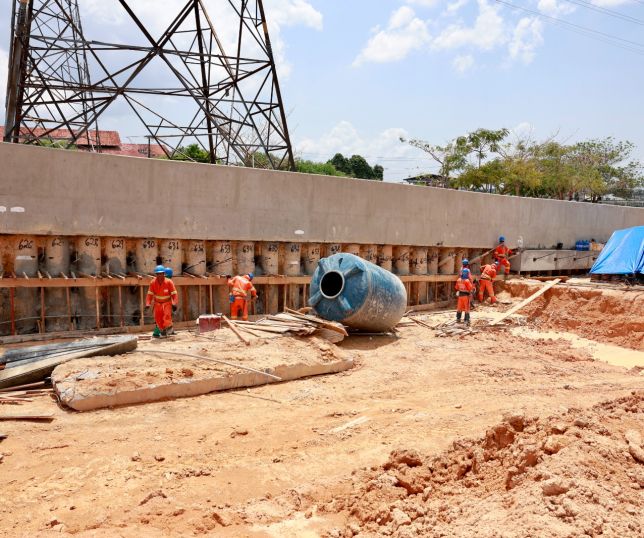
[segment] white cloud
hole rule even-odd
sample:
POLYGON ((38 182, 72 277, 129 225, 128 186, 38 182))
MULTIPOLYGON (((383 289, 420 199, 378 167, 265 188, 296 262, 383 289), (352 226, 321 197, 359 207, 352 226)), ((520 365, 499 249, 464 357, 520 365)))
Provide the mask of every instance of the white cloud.
POLYGON ((432 43, 434 49, 452 49, 471 46, 484 50, 490 50, 508 40, 503 18, 499 13, 499 7, 484 0, 478 0, 479 12, 473 26, 466 26, 461 23, 453 24, 444 29, 432 43))
POLYGON ((338 152, 346 156, 357 154, 364 156, 371 165, 380 164, 385 168, 385 180, 393 180, 414 175, 427 168, 428 164, 426 157, 418 150, 400 141, 400 137, 409 138, 409 134, 405 129, 396 127, 385 129, 372 138, 365 139, 350 122, 343 120, 318 139, 306 138, 296 143, 296 153, 306 159, 317 161, 325 161, 338 152))
POLYGON ((423 7, 434 7, 438 2, 438 0, 405 0, 407 4, 417 5, 423 7))
POLYGON ((559 16, 569 14, 575 11, 575 6, 571 5, 571 4, 561 0, 539 0, 538 5, 538 9, 543 13, 550 16, 559 16))
POLYGON ((268 0, 265 2, 269 22, 281 26, 292 26, 303 25, 321 31, 323 28, 323 15, 313 7, 310 3, 303 0, 268 0))
POLYGON ((468 3, 469 0, 455 0, 454 2, 450 2, 447 7, 445 11, 449 14, 453 14, 457 12, 468 3))
POLYGON ((4 118, 5 104, 6 87, 8 71, 8 53, 4 49, 0 48, 0 109, 2 112, 0 118, 4 118))
POLYGON ((526 121, 525 121, 518 124, 510 130, 510 134, 518 140, 522 139, 531 138, 534 132, 534 125, 526 121))
POLYGON ((453 67, 458 73, 463 74, 474 66, 474 57, 469 54, 466 55, 460 55, 455 57, 452 63, 453 67))
POLYGON ((525 17, 519 20, 519 21, 514 29, 511 41, 508 46, 509 55, 511 59, 521 61, 526 64, 530 63, 534 59, 535 53, 535 49, 543 43, 543 25, 541 20, 535 17, 525 17))
POLYGON ((356 58, 353 65, 357 66, 368 62, 383 63, 401 60, 414 50, 422 48, 430 39, 426 23, 415 15, 414 10, 407 6, 402 6, 391 14, 387 28, 383 30, 377 28, 374 35, 370 38, 366 45, 356 58))

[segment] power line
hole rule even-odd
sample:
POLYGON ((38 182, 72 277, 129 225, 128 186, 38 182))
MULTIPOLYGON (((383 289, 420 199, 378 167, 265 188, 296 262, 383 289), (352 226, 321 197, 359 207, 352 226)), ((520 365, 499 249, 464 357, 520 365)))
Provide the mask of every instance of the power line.
POLYGON ((565 0, 570 3, 613 17, 629 22, 640 25, 644 25, 644 21, 617 11, 603 7, 595 5, 585 0, 565 0))
POLYGON ((644 55, 644 44, 632 41, 566 21, 565 20, 550 16, 534 10, 520 6, 501 0, 494 0, 499 4, 515 9, 524 11, 553 23, 560 25, 565 28, 576 33, 589 37, 640 55, 644 55))

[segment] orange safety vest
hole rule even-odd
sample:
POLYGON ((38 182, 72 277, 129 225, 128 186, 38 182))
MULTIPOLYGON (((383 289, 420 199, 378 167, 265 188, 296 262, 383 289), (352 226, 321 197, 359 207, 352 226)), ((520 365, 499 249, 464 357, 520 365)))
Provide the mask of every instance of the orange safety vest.
POLYGON ((171 301, 175 302, 178 297, 176 289, 172 280, 165 278, 163 283, 159 284, 156 278, 150 283, 147 298, 148 306, 153 298, 156 303, 165 303, 171 301))
POLYGON ((242 275, 238 275, 228 280, 228 284, 231 288, 231 294, 235 297, 246 299, 249 291, 252 296, 256 296, 257 292, 252 283, 249 279, 242 275))
POLYGON ((504 244, 500 244, 495 248, 494 253, 495 258, 503 259, 507 257, 510 252, 510 249, 504 244))
POLYGON ((455 289, 459 294, 463 293, 463 295, 468 295, 472 291, 473 287, 472 280, 459 278, 455 284, 455 289))
POLYGON ((497 275, 496 268, 494 264, 484 265, 482 272, 481 279, 489 280, 493 280, 497 275))

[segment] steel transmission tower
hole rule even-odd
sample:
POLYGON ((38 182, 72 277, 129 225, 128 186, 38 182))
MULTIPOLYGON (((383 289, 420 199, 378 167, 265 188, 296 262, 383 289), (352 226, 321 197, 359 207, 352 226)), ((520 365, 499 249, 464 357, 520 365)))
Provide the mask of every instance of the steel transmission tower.
POLYGON ((117 109, 120 116, 126 108, 137 118, 145 129, 145 136, 159 144, 168 157, 180 157, 181 149, 194 143, 206 152, 211 163, 257 165, 278 169, 295 169, 294 160, 262 0, 218 0, 215 6, 216 17, 211 17, 203 0, 188 0, 161 32, 149 30, 145 19, 136 14, 136 1, 114 0, 114 9, 119 9, 131 25, 132 45, 90 40, 83 33, 76 0, 13 0, 12 44, 9 68, 5 141, 39 143, 57 130, 66 129, 70 134, 67 145, 89 140, 101 152, 101 143, 97 136, 99 119, 110 109, 117 109), (218 35, 215 27, 218 22, 224 26, 218 35))

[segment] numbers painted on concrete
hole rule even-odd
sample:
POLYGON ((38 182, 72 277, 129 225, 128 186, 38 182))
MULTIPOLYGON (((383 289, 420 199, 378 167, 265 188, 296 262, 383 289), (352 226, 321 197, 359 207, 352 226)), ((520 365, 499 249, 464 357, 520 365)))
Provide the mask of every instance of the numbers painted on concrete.
POLYGON ((30 249, 32 249, 34 245, 34 241, 30 239, 21 239, 18 245, 18 250, 20 251, 30 249))

